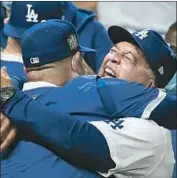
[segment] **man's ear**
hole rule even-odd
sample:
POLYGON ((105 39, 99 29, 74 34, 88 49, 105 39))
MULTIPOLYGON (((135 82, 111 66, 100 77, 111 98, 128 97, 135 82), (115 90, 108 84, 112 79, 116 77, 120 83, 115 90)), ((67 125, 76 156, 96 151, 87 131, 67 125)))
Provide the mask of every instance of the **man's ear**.
POLYGON ((72 66, 77 66, 79 64, 81 56, 80 52, 76 52, 76 53, 72 58, 72 66))
POLYGON ((148 87, 154 88, 155 86, 156 88, 155 80, 153 79, 149 79, 152 81, 150 82, 148 87))
POLYGON ((90 67, 85 61, 82 57, 82 54, 79 52, 77 52, 72 58, 72 68, 77 74, 82 75, 91 75, 95 74, 94 72, 90 67))
POLYGON ((81 74, 83 73, 83 67, 81 61, 81 53, 80 52, 76 52, 76 53, 72 58, 72 63, 71 61, 72 68, 76 73, 81 74))

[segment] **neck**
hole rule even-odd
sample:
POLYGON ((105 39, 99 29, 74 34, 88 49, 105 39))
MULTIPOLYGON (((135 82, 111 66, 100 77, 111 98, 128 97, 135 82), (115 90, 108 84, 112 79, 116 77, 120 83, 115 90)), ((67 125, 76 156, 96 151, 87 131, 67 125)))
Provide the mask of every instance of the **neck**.
POLYGON ((18 41, 12 38, 9 38, 7 44, 6 49, 5 47, 4 52, 6 52, 6 53, 18 56, 21 56, 21 48, 18 41))
POLYGON ((69 72, 68 75, 63 75, 62 78, 59 79, 58 77, 58 79, 59 83, 58 84, 59 86, 63 86, 75 78, 79 76, 80 75, 76 72, 72 70, 72 71, 69 72))

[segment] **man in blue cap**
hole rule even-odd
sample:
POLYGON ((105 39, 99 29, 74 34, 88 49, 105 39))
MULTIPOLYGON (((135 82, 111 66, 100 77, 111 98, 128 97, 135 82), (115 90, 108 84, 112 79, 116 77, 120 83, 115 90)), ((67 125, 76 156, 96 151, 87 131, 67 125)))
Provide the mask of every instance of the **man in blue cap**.
POLYGON ((146 86, 153 87, 164 88, 176 73, 176 56, 174 52, 170 47, 163 39, 160 34, 152 30, 145 29, 145 30, 131 34, 126 30, 120 27, 116 26, 111 26, 108 31, 110 37, 115 45, 105 57, 101 68, 99 74, 101 77, 108 76, 114 77, 130 81, 134 81, 142 83, 146 86))
POLYGON ((20 40, 21 36, 24 32, 26 30, 37 23, 39 23, 49 19, 55 18, 61 18, 60 8, 58 7, 57 2, 45 2, 41 3, 35 2, 12 2, 11 9, 11 11, 8 23, 4 26, 3 30, 3 34, 7 36, 8 36, 7 43, 7 44, 1 53, 1 65, 6 66, 8 70, 10 75, 21 77, 25 79, 26 79, 26 75, 25 75, 23 67, 23 63, 21 55, 21 51, 20 40), (35 6, 36 11, 40 11, 40 13, 39 14, 35 14, 35 10, 31 6, 35 6))
POLYGON ((5 19, 7 15, 6 14, 6 9, 2 6, 2 2, 0 2, 1 7, 0 5, 1 10, 0 23, 0 31, 1 39, 0 43, 1 41, 0 46, 1 48, 5 46, 6 44, 6 36, 5 38, 2 30, 4 26, 4 19, 5 19))
POLYGON ((4 33, 8 36, 20 40, 23 33, 27 29, 35 24, 51 19, 59 19, 63 18, 66 20, 71 22, 75 27, 77 31, 81 45, 91 48, 95 49, 97 53, 88 54, 84 57, 86 61, 95 72, 98 72, 102 62, 103 58, 107 53, 112 46, 113 45, 111 41, 108 36, 107 32, 105 29, 95 18, 96 15, 92 12, 85 10, 77 9, 72 2, 30 2, 26 1, 24 2, 12 2, 11 15, 8 24, 4 28, 4 33))
MULTIPOLYGON (((157 87, 170 89, 169 85, 173 77, 173 84, 176 90, 176 80, 174 84, 174 79, 176 75, 176 56, 172 50, 165 54, 166 49, 170 48, 164 41, 160 35, 154 31, 148 29, 143 31, 131 34, 123 28, 117 26, 113 26, 109 28, 109 35, 115 45, 111 50, 109 54, 105 57, 105 61, 103 63, 102 70, 100 70, 100 76, 111 75, 127 80, 131 81, 133 76, 138 81, 143 83, 151 87, 157 87), (146 70, 147 75, 150 71, 151 77, 147 78, 147 77, 143 79, 143 74, 146 70), (141 62, 143 67, 139 68, 141 62), (122 55, 122 58, 119 56, 122 55)), ((175 155, 176 160, 176 130, 173 130, 172 133, 173 148, 175 155)), ((174 169, 173 178, 177 177, 176 176, 176 163, 174 169)), ((173 41, 173 46, 175 44, 173 41)))
POLYGON ((79 38, 81 45, 92 48, 96 50, 96 56, 88 57, 86 55, 85 59, 86 61, 94 71, 98 73, 104 57, 109 51, 110 49, 113 45, 111 41, 108 36, 106 31, 102 24, 98 22, 95 18, 96 14, 90 11, 83 9, 79 9, 75 6, 73 2, 60 1, 59 3, 58 1, 60 8, 61 6, 62 16, 64 20, 66 20, 70 22, 76 27, 79 38))
MULTIPOLYGON (((52 152, 36 144, 30 142, 20 141, 16 147, 15 152, 12 151, 10 158, 6 159, 6 153, 5 155, 5 160, 2 154, 2 163, 1 161, 2 171, 1 176, 4 178, 13 176, 18 178, 22 177, 31 177, 35 178, 42 177, 49 177, 56 178, 64 176, 66 178, 72 178, 76 177, 76 178, 80 177, 81 178, 85 177, 92 178, 97 178, 98 176, 87 171, 82 169, 77 168, 68 163, 59 157, 54 155, 52 152), (12 170, 8 165, 13 162, 14 166, 12 170), (24 150, 21 156, 21 149, 24 150), (33 155, 28 154, 32 153, 33 155)), ((14 139, 13 135, 16 131, 16 127, 12 123, 8 126, 8 121, 1 118, 1 141, 4 140, 1 144, 1 148, 8 146, 7 141, 12 142, 14 139), (7 135, 7 129, 9 132, 7 135), (4 138, 4 134, 5 136, 7 138, 4 138)), ((75 48, 75 44, 76 42, 74 36, 70 36, 70 48, 75 52, 81 51, 84 52, 94 52, 96 51, 82 47, 78 49, 75 48)), ((12 75, 22 76, 17 74, 19 73, 14 73, 14 70, 10 68, 15 66, 11 64, 18 61, 14 61, 9 63, 8 64, 4 62, 10 62, 6 60, 1 64, 6 66, 12 75)), ((11 56, 11 60, 15 60, 13 56, 11 56)), ((89 67, 88 72, 92 71, 89 67)), ((35 62, 35 58, 31 61, 35 62)), ((83 65, 87 65, 84 62, 83 65)), ((19 67, 17 67, 19 71, 20 73, 19 67)), ((16 78, 17 80, 20 78, 16 78)), ((82 60, 81 63, 82 66, 82 60)))
POLYGON ((12 2, 4 1, 2 2, 0 2, 0 6, 1 10, 0 13, 1 11, 0 22, 0 29, 1 41, 0 46, 3 50, 5 48, 7 41, 7 37, 3 32, 3 28, 5 23, 4 23, 9 16, 10 15, 11 7, 12 2))
MULTIPOLYGON (((137 85, 133 83, 129 83, 115 79, 101 79, 94 76, 92 77, 83 77, 77 78, 62 88, 46 88, 49 93, 49 97, 54 100, 49 102, 45 95, 36 94, 36 101, 20 92, 15 91, 15 96, 13 88, 10 92, 10 86, 5 89, 9 91, 8 97, 1 99, 2 108, 5 103, 7 107, 2 111, 20 126, 24 126, 28 129, 32 130, 35 134, 42 138, 43 142, 52 144, 52 149, 61 154, 68 160, 71 160, 79 164, 82 163, 82 166, 92 170, 101 172, 102 175, 107 176, 114 174, 118 176, 120 170, 113 169, 116 165, 119 167, 121 162, 123 163, 127 159, 119 161, 120 154, 114 156, 109 154, 115 149, 115 145, 121 148, 121 142, 110 143, 105 134, 116 134, 123 131, 127 121, 132 123, 139 120, 134 119, 120 120, 114 118, 133 116, 144 118, 150 118, 151 114, 159 119, 160 110, 170 108, 171 113, 175 112, 175 106, 171 106, 165 107, 167 101, 174 101, 169 98, 174 97, 158 91, 157 89, 144 89, 142 85, 137 85), (109 91, 118 100, 113 102, 111 97, 107 96, 109 91), (105 105, 105 98, 107 98, 109 104, 105 105), (126 85, 131 92, 126 92, 126 85), (107 110, 102 106, 101 102, 104 103, 107 110), (46 105, 38 104, 39 100, 46 105), (90 97, 91 93, 95 103, 90 97), (95 92, 98 92, 99 96, 95 95, 95 92), (5 102, 10 98, 11 102, 5 102), (22 112, 18 113, 19 107, 22 112), (98 123, 93 121, 98 119, 98 123), (105 124, 105 128, 100 128, 105 124), (41 117, 38 119, 39 112, 41 117), (79 97, 79 102, 76 101, 79 97), (107 106, 112 106, 111 109, 107 106), (66 152, 61 151, 64 149, 66 152), (105 120, 106 118, 111 120, 105 120), (122 102, 120 106, 120 101, 122 102), (98 131, 100 130, 102 134, 98 131)), ((33 27, 26 32, 22 40, 22 51, 25 64, 27 68, 27 72, 31 72, 30 77, 37 81, 35 73, 41 70, 41 74, 38 80, 51 82, 51 76, 55 76, 50 71, 54 66, 55 61, 66 60, 70 55, 70 66, 73 58, 76 54, 74 49, 82 49, 76 42, 78 40, 71 40, 70 36, 75 34, 73 27, 64 21, 53 20, 33 27), (37 42, 32 42, 31 37, 37 35, 43 42, 43 46, 39 46, 37 42), (55 39, 55 34, 62 33, 55 30, 60 26, 60 30, 65 32, 62 38, 55 39), (55 43, 48 42, 47 36, 51 37, 50 32, 52 31, 54 39, 50 39, 55 43), (53 51, 47 45, 59 44, 53 51), (46 39, 41 38, 44 35, 46 39), (44 65, 51 64, 48 66, 44 65)), ((164 177, 168 177, 171 173, 173 165, 173 157, 170 146, 170 140, 169 133, 165 131, 168 140, 169 152, 163 152, 169 159, 171 163, 167 165, 164 159, 161 165, 158 169, 151 173, 151 177, 155 175, 165 167, 163 174, 164 177)), ((154 158, 159 161, 158 157, 162 152, 158 150, 150 162, 153 163, 143 174, 145 174, 155 166, 156 162, 153 162, 154 158)), ((152 143, 161 141, 166 138, 155 137, 149 133, 145 138, 157 138, 152 143)), ((121 174, 126 174, 132 167, 127 165, 127 169, 121 174)), ((136 164, 136 161, 133 159, 135 167, 141 168, 142 164, 136 164)), ((151 72, 146 75, 146 70, 142 77, 151 76, 151 72)), ((141 173, 132 171, 132 176, 136 175, 141 173)), ((165 54, 168 55, 170 50, 167 48, 165 54)), ((154 133, 159 127, 152 131, 154 133)), ((145 133, 140 129, 141 134, 145 133)), ((161 143, 158 148, 162 148, 161 143)), ((65 69, 69 69, 67 66, 66 64, 65 69)), ((135 147, 140 144, 134 144, 135 147)), ((135 149, 134 153, 138 150, 140 149, 135 149)), ((57 82, 52 81, 55 85, 57 82)), ((145 120, 140 120, 141 123, 145 120)), ((146 154, 148 152, 146 147, 146 154)), ((154 82, 148 82, 148 84, 154 82)))
POLYGON ((105 58, 100 71, 100 76, 113 75, 113 77, 116 77, 128 80, 133 82, 135 77, 137 82, 143 83, 147 86, 153 87, 155 86, 159 88, 164 88, 176 72, 176 61, 172 59, 176 59, 175 53, 173 51, 165 42, 161 36, 156 31, 146 29, 142 31, 131 34, 123 28, 116 26, 110 27, 108 32, 110 37, 115 45, 110 51, 105 58), (148 71, 145 73, 151 72, 149 78, 146 76, 142 76, 144 70, 148 71), (140 66, 142 68, 135 68, 140 66), (153 43, 153 48, 151 47, 153 43), (128 62, 126 62, 126 58, 128 62), (110 70, 107 72, 105 71, 110 70), (151 71, 148 70, 151 69, 151 71))

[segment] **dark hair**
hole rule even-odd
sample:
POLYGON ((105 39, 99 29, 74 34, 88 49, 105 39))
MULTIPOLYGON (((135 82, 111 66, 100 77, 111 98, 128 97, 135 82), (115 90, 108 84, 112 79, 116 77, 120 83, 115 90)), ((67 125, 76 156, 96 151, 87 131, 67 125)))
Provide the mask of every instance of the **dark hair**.
POLYGON ((168 31, 172 31, 175 30, 176 31, 177 22, 175 22, 169 27, 168 31))
MULTIPOLYGON (((176 32, 176 30, 177 30, 176 27, 177 27, 177 22, 175 22, 169 27, 168 31, 166 32, 166 34, 165 34, 165 39, 167 42, 170 41, 171 38, 171 35, 173 35, 175 31, 176 32)), ((170 44, 170 46, 174 51, 176 55, 176 50, 177 50, 176 48, 176 46, 173 46, 170 44)), ((171 43, 169 42, 169 43, 171 43)))
POLYGON ((169 28, 165 35, 165 38, 168 38, 175 30, 176 32, 176 28, 177 24, 175 21, 169 28))

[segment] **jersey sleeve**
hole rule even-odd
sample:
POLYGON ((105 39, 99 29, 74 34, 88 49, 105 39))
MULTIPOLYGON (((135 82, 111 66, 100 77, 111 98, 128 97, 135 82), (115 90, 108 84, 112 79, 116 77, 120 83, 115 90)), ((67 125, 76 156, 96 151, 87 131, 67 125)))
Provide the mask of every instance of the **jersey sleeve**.
POLYGON ((56 111, 42 104, 38 101, 31 98, 22 92, 17 92, 13 99, 9 101, 5 108, 4 113, 11 121, 24 131, 24 133, 28 133, 27 139, 38 143, 46 147, 54 152, 58 155, 63 157, 67 161, 79 167, 87 169, 91 171, 99 171, 104 172, 115 166, 115 164, 112 160, 110 156, 110 152, 106 141, 104 137, 98 129, 87 121, 86 116, 78 116, 74 117, 64 113, 59 109, 56 111))
MULTIPOLYGON (((114 168, 110 169, 106 172, 100 172, 101 176, 108 177, 111 175, 115 175, 115 177, 119 177, 121 175, 131 175, 132 178, 137 178, 144 177, 154 171, 160 163, 163 158, 166 151, 166 138, 164 133, 162 129, 153 121, 136 118, 125 118, 121 119, 115 119, 112 121, 108 120, 104 122, 102 121, 95 121, 91 122, 104 136, 107 142, 110 152, 111 157, 116 165, 114 168)), ((168 163, 170 166, 167 168, 173 167, 174 157, 170 157, 170 161, 168 163)), ((165 167, 164 171, 165 173, 169 171, 165 167)), ((172 148, 169 152, 172 152, 172 148)))
POLYGON ((177 116, 176 109, 176 95, 172 93, 163 91, 163 90, 156 88, 145 88, 142 84, 127 82, 123 80, 114 79, 114 78, 110 79, 102 78, 97 78, 97 82, 98 92, 102 103, 113 118, 130 117, 134 117, 153 120, 160 125, 165 127, 169 129, 176 129, 177 123, 176 114, 177 116), (166 112, 161 112, 164 111, 166 112))

